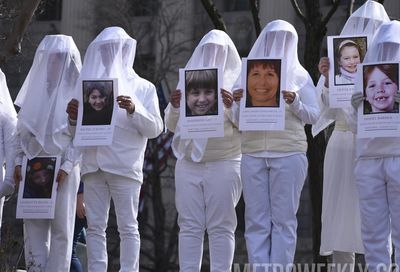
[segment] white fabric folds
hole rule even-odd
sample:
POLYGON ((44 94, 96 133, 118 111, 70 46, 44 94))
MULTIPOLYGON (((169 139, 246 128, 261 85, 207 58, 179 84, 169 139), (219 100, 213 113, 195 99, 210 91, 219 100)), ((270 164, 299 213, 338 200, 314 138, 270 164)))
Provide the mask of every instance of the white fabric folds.
POLYGON ((62 150, 62 146, 60 142, 61 133, 67 126, 67 116, 65 111, 69 100, 73 97, 75 85, 82 65, 79 52, 71 36, 61 35, 48 35, 41 41, 35 54, 32 66, 21 88, 14 103, 21 108, 18 114, 18 123, 17 132, 21 138, 22 148, 26 155, 30 158, 37 156, 42 150, 49 154, 59 154, 62 150))
MULTIPOLYGON (((194 51, 191 57, 185 67, 186 69, 208 67, 217 67, 223 71, 223 88, 226 90, 231 91, 234 83, 241 71, 241 61, 235 46, 229 36, 225 32, 218 30, 212 30, 204 36, 194 51)), ((190 146, 192 147, 191 156, 193 161, 198 162, 202 160, 208 140, 207 138, 201 139, 182 139, 180 135, 179 120, 172 143, 172 148, 177 159, 182 159, 190 146)), ((183 90, 184 82, 180 81, 178 83, 177 89, 183 90)), ((171 110, 169 107, 166 111, 171 110)))

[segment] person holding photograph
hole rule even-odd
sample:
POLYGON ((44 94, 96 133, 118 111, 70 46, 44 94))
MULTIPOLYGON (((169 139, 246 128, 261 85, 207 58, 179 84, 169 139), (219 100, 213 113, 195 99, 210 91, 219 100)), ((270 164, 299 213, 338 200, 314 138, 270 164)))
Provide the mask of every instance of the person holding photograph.
MULTIPOLYGON (((375 138, 356 138, 356 162, 354 172, 359 198, 361 217, 361 229, 367 267, 369 272, 384 271, 392 271, 392 261, 391 257, 392 247, 392 241, 396 252, 394 262, 398 267, 400 263, 400 222, 400 137, 379 137, 375 138)), ((365 63, 384 62, 400 62, 400 22, 396 21, 391 21, 381 25, 376 34, 365 57, 365 63)), ((353 110, 349 116, 353 129, 357 129, 357 109, 365 98, 362 92, 353 93, 352 100, 353 110)), ((394 98, 396 103, 400 103, 400 94, 398 91, 394 98)))
POLYGON ((278 107, 280 94, 279 93, 279 84, 280 80, 279 76, 280 72, 280 65, 278 61, 270 60, 249 60, 247 64, 247 92, 246 107, 278 107))
POLYGON ((0 151, 0 160, 1 164, 0 171, 0 230, 1 230, 3 207, 5 196, 12 194, 14 191, 13 172, 14 168, 14 163, 16 144, 15 135, 17 118, 16 120, 16 112, 11 99, 4 73, 0 70, 0 144, 1 142, 0 151))
POLYGON ((112 96, 112 90, 106 91, 106 87, 103 83, 96 82, 89 83, 84 93, 84 101, 83 112, 82 125, 110 125, 111 121, 113 109, 112 101, 110 99, 112 96))
POLYGON ((217 85, 217 75, 216 70, 197 70, 193 71, 186 71, 186 116, 193 116, 214 115, 218 115, 218 99, 216 87, 217 85))
MULTIPOLYGON (((88 227, 87 232, 87 242, 88 264, 89 271, 107 271, 106 229, 111 198, 113 200, 120 238, 120 271, 139 271, 139 260, 140 240, 137 218, 140 188, 143 182, 143 171, 144 154, 148 139, 157 137, 162 131, 163 123, 160 114, 156 90, 153 84, 137 75, 133 68, 133 64, 136 50, 136 40, 132 39, 121 27, 107 27, 90 44, 86 52, 80 77, 83 81, 88 78, 93 79, 114 78, 118 80, 118 95, 116 99, 118 106, 113 138, 111 145, 105 146, 90 146, 83 149, 81 178, 84 184, 84 191, 85 209, 88 227)), ((75 130, 79 104, 78 100, 72 99, 69 103, 67 109, 71 132, 75 130)), ((82 94, 80 86, 76 91, 76 98, 82 94)))
MULTIPOLYGON (((321 76, 317 86, 317 90, 322 110, 322 114, 316 126, 312 126, 314 136, 335 121, 335 127, 327 145, 324 162, 323 177, 323 189, 321 223, 321 241, 320 252, 322 256, 332 255, 332 262, 337 268, 347 272, 354 272, 355 262, 355 253, 362 254, 364 250, 361 237, 361 227, 358 194, 354 179, 355 155, 355 137, 346 119, 345 110, 329 108, 329 58, 322 56, 318 66, 321 76)), ((367 1, 348 18, 340 34, 345 35, 367 35, 372 37, 382 23, 388 22, 389 18, 382 4, 375 1, 367 1)))
POLYGON ((366 99, 364 105, 364 113, 399 113, 399 103, 395 102, 394 96, 398 92, 399 88, 398 70, 398 66, 392 65, 375 65, 373 66, 369 66, 364 68, 363 75, 364 75, 363 82, 366 99))
MULTIPOLYGON (((19 92, 15 102, 20 108, 18 115, 17 129, 18 147, 15 162, 14 179, 17 184, 21 181, 21 170, 22 160, 24 156, 33 162, 37 156, 51 157, 61 156, 61 169, 56 173, 57 191, 55 202, 55 212, 54 219, 24 219, 25 262, 28 271, 69 271, 72 248, 72 244, 75 215, 76 197, 79 181, 79 170, 80 152, 72 147, 72 136, 69 132, 66 116, 63 110, 72 96, 74 88, 81 66, 80 54, 71 36, 62 35, 47 35, 40 43, 36 51, 32 66, 19 92)), ((46 175, 38 174, 42 170, 48 170, 48 164, 37 161, 32 164, 28 171, 29 176, 32 170, 41 170, 32 172, 32 178, 41 183, 46 175)))
MULTIPOLYGON (((240 168, 240 138, 238 128, 232 123, 232 95, 229 91, 232 87, 241 70, 241 61, 238 53, 231 39, 225 32, 218 30, 211 30, 202 39, 194 51, 185 68, 188 69, 202 67, 217 67, 223 72, 223 79, 221 93, 224 106, 224 137, 216 138, 190 139, 182 139, 179 126, 180 110, 181 90, 184 86, 184 79, 180 79, 177 90, 172 92, 170 102, 165 111, 165 119, 166 127, 174 133, 172 148, 177 159, 175 170, 176 207, 178 212, 179 238, 179 259, 180 271, 200 271, 203 251, 204 235, 207 230, 210 250, 210 271, 230 271, 233 260, 235 244, 235 231, 237 223, 235 208, 241 195, 240 168)), ((216 85, 216 79, 212 76, 210 84, 216 85)))
MULTIPOLYGON (((250 51, 248 58, 281 58, 286 67, 282 72, 286 74, 286 82, 282 83, 285 106, 285 129, 281 131, 243 131, 241 141, 242 156, 241 175, 243 186, 243 195, 245 203, 245 236, 249 261, 252 271, 265 271, 266 267, 279 266, 283 269, 288 269, 292 266, 296 245, 296 236, 297 222, 296 215, 299 205, 301 191, 306 177, 308 164, 306 155, 307 141, 304 129, 305 123, 311 124, 316 122, 320 113, 316 98, 314 85, 308 73, 299 62, 297 52, 298 35, 294 27, 288 22, 281 20, 275 20, 266 25, 250 51)), ((234 107, 239 107, 240 101, 243 95, 243 89, 235 89, 233 95, 236 102, 234 107)), ((238 121, 238 110, 234 119, 238 121)))
POLYGON ((354 41, 349 39, 341 41, 338 47, 336 54, 339 72, 335 77, 335 85, 343 85, 354 84, 354 79, 356 75, 357 69, 357 64, 361 63, 362 59, 362 51, 360 45, 354 41))

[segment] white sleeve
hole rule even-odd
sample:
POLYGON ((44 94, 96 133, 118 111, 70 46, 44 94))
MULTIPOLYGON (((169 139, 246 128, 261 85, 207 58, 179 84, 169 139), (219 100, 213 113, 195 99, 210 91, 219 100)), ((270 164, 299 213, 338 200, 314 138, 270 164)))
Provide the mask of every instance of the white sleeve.
POLYGON ((296 93, 296 97, 292 104, 289 105, 289 109, 305 123, 312 124, 316 123, 319 117, 320 113, 320 109, 317 100, 315 87, 312 82, 310 78, 305 86, 296 93))

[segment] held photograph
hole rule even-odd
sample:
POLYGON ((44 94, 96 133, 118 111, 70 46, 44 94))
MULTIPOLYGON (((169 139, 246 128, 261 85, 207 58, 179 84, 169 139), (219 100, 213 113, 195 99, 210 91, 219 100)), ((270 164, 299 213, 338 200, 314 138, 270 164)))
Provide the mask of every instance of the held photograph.
POLYGON ((354 85, 354 80, 356 76, 357 68, 357 64, 363 63, 362 62, 367 50, 367 37, 337 37, 333 38, 334 58, 334 85, 354 85))
POLYGON ((204 116, 213 115, 218 115, 218 73, 217 69, 203 69, 199 70, 185 70, 185 105, 186 117, 204 116))
POLYGON ((113 91, 114 88, 112 80, 85 80, 82 82, 83 92, 83 112, 82 125, 110 125, 112 117, 114 96, 113 91))
POLYGON ((281 61, 280 59, 249 59, 247 62, 246 94, 246 108, 257 107, 279 107, 280 103, 280 95, 281 61))

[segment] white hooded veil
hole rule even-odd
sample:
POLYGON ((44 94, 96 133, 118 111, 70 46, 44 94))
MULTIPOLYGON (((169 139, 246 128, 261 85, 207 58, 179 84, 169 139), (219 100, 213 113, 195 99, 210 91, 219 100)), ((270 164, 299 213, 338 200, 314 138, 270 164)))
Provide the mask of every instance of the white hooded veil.
POLYGON ((14 103, 21 108, 18 114, 17 132, 21 139, 22 148, 26 155, 31 158, 37 156, 42 149, 49 154, 58 154, 63 150, 59 140, 62 132, 67 126, 67 118, 66 109, 68 101, 73 98, 74 88, 81 66, 81 61, 79 52, 71 36, 61 35, 48 35, 41 41, 35 54, 32 66, 21 88, 14 103))
POLYGON ((12 101, 9 90, 7 84, 5 75, 0 68, 0 102, 2 111, 13 118, 16 118, 17 114, 12 101))
POLYGON ((294 27, 288 22, 281 20, 274 20, 266 25, 255 42, 247 58, 282 58, 282 60, 286 66, 286 71, 281 71, 286 74, 286 86, 282 86, 284 90, 297 91, 305 86, 309 78, 308 72, 305 69, 300 63, 298 59, 297 47, 298 45, 298 36, 294 27))
MULTIPOLYGON (((344 36, 347 35, 366 35, 372 38, 379 27, 384 23, 390 21, 390 20, 382 4, 372 0, 368 0, 349 17, 344 26, 340 34, 344 36)), ((315 136, 332 123, 333 123, 336 115, 341 110, 327 108, 320 102, 321 109, 325 108, 321 114, 321 116, 316 125, 312 126, 312 134, 315 136)), ((322 90, 325 81, 325 77, 321 75, 316 87, 318 91, 322 90)), ((369 47, 368 51, 372 49, 369 47)))
MULTIPOLYGON (((185 67, 186 69, 206 67, 217 67, 221 69, 223 74, 223 83, 222 88, 231 91, 234 84, 241 71, 241 61, 236 48, 229 36, 225 32, 218 30, 211 30, 202 38, 185 67)), ((202 159, 208 140, 207 138, 201 139, 182 139, 180 135, 179 120, 172 143, 172 148, 176 157, 181 160, 184 157, 186 150, 191 143, 192 149, 191 157, 193 161, 198 162, 202 159)), ((177 89, 183 90, 184 85, 184 81, 179 81, 178 84, 177 89)), ((171 105, 169 105, 166 110, 166 111, 170 110, 171 105)))
MULTIPOLYGON (((133 68, 137 42, 125 32, 125 30, 119 27, 107 27, 90 43, 85 55, 80 76, 80 80, 90 79, 111 78, 118 78, 118 89, 119 95, 126 95, 131 97, 135 103, 135 107, 140 107, 140 100, 135 98, 136 90, 141 87, 141 79, 136 73, 133 68)), ((131 130, 132 126, 129 124, 125 115, 125 111, 118 108, 117 115, 116 126, 131 130)), ((78 85, 77 92, 78 97, 82 87, 78 85)))

